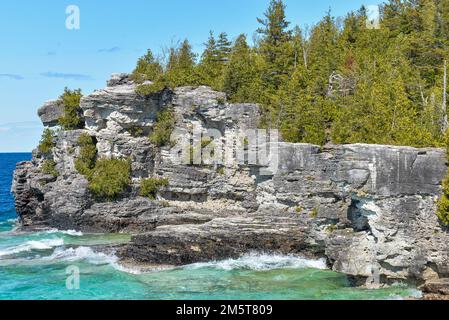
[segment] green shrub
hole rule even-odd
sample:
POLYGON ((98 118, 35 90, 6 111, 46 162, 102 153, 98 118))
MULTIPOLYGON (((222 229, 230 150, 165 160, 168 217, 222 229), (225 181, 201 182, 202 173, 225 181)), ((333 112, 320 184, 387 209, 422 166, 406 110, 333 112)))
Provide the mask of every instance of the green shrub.
POLYGON ((65 130, 71 130, 82 129, 84 126, 84 122, 82 118, 82 111, 80 107, 80 102, 82 94, 80 89, 72 91, 65 87, 64 92, 60 97, 59 101, 64 107, 64 114, 58 121, 60 126, 65 130))
POLYGON ((318 209, 314 208, 311 212, 310 215, 313 219, 314 218, 318 217, 318 209))
POLYGON ((325 231, 328 233, 332 233, 337 230, 338 230, 338 226, 334 224, 332 225, 330 225, 325 228, 325 231))
POLYGON ((301 207, 296 207, 295 211, 297 211, 295 212, 299 214, 303 212, 303 208, 301 207))
POLYGON ((444 194, 440 200, 438 201, 437 210, 437 215, 440 219, 445 225, 449 225, 449 199, 448 195, 444 194))
POLYGON ((224 175, 225 173, 225 168, 223 167, 221 167, 217 169, 217 173, 221 175, 224 175))
POLYGON ((124 191, 131 184, 131 164, 129 160, 123 159, 99 159, 88 178, 89 182, 89 190, 97 197, 109 200, 113 200, 124 191))
POLYGON ((244 150, 248 150, 249 148, 249 140, 246 136, 243 140, 243 144, 244 150))
POLYGON ((159 77, 163 72, 163 68, 161 64, 154 56, 151 50, 148 50, 146 54, 138 60, 137 65, 132 74, 131 77, 136 83, 142 83, 145 81, 149 80, 153 81, 159 77))
POLYGON ((218 97, 220 98, 217 98, 217 103, 220 105, 224 105, 226 103, 226 99, 222 97, 218 97))
POLYGON ((168 186, 169 182, 167 179, 149 178, 141 181, 141 186, 140 195, 144 197, 147 197, 153 200, 156 198, 156 195, 160 188, 163 187, 168 186))
POLYGON ((78 139, 78 144, 80 148, 79 155, 75 161, 75 167, 78 172, 83 175, 88 176, 92 173, 92 169, 94 169, 96 160, 97 152, 96 146, 93 138, 84 132, 78 139))
POLYGON ((137 138, 142 136, 144 132, 143 128, 140 126, 133 126, 127 130, 133 137, 137 138))
MULTIPOLYGON (((449 226, 449 170, 445 178, 442 183, 442 188, 443 194, 442 196, 437 203, 437 211, 436 213, 439 218, 445 225, 449 226)), ((444 138, 444 145, 446 149, 448 160, 449 158, 449 130, 445 133, 444 138)))
POLYGON ((202 139, 201 142, 201 148, 204 149, 211 144, 213 140, 209 138, 205 138, 207 139, 202 139))
POLYGON ((449 225, 449 171, 448 173, 442 184, 443 194, 437 204, 437 215, 440 219, 445 225, 449 225))
POLYGON ((149 138, 152 143, 159 147, 168 146, 171 142, 171 135, 175 127, 175 117, 174 113, 172 109, 166 109, 162 111, 157 115, 157 120, 152 133, 149 138))
POLYGON ((51 175, 56 178, 57 177, 60 175, 56 169, 56 163, 52 160, 48 160, 48 159, 44 161, 41 168, 41 172, 45 174, 51 175))
POLYGON ((43 133, 42 137, 38 146, 38 151, 43 154, 48 155, 50 154, 55 146, 54 140, 55 136, 54 132, 50 129, 45 129, 43 133))

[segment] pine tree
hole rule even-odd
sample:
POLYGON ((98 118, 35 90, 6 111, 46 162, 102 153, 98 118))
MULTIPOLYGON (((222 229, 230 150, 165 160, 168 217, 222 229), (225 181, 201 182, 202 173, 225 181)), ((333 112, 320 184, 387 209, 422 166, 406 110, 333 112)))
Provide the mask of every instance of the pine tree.
POLYGON ((138 83, 141 83, 147 80, 153 81, 157 79, 159 75, 164 71, 160 63, 155 59, 153 54, 151 50, 148 50, 146 54, 138 60, 137 65, 132 74, 132 78, 138 83))
POLYGON ((179 48, 175 49, 171 49, 167 71, 163 78, 166 85, 171 88, 175 88, 179 86, 192 86, 199 85, 201 81, 200 76, 196 68, 196 55, 193 51, 191 45, 187 39, 182 42, 179 48))
POLYGON ((80 107, 80 103, 82 96, 81 89, 71 90, 66 87, 63 94, 59 98, 59 102, 64 108, 64 112, 62 117, 58 120, 58 124, 65 130, 73 130, 85 128, 84 127, 85 124, 82 116, 83 112, 80 107))
POLYGON ((214 36, 212 30, 208 40, 205 44, 205 49, 203 53, 199 67, 199 73, 201 74, 202 84, 208 85, 217 90, 221 90, 223 85, 223 70, 227 62, 228 62, 232 44, 228 41, 226 33, 221 33, 217 41, 214 36))
POLYGON ((340 53, 337 46, 338 30, 334 19, 329 12, 319 24, 312 29, 310 40, 310 48, 311 52, 310 57, 310 70, 312 77, 310 85, 314 94, 324 97, 328 91, 329 78, 333 72, 337 70, 337 66, 339 65, 341 60, 340 53))
POLYGON ((269 7, 265 13, 263 19, 257 18, 258 22, 262 25, 257 31, 262 37, 259 43, 259 50, 266 62, 266 69, 264 72, 264 80, 270 89, 277 90, 281 84, 285 82, 294 66, 294 50, 291 43, 291 32, 288 28, 290 23, 286 19, 285 11, 286 7, 282 0, 271 0, 269 7))
POLYGON ((232 43, 233 42, 229 41, 227 33, 223 32, 219 34, 217 42, 218 57, 220 62, 225 63, 229 61, 229 57, 231 53, 232 49, 232 43))
POLYGON ((245 102, 258 101, 259 97, 255 98, 259 93, 259 84, 256 57, 247 43, 246 37, 243 33, 237 39, 232 49, 231 55, 229 63, 224 71, 224 78, 223 89, 232 101, 245 102))

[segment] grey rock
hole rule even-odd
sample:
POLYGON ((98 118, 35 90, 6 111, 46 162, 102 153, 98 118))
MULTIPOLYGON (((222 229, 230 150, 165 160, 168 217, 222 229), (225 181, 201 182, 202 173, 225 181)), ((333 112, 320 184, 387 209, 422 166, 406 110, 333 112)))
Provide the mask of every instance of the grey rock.
POLYGON ((38 115, 44 125, 44 126, 51 127, 57 126, 60 118, 64 115, 64 108, 60 101, 56 100, 53 100, 46 102, 42 107, 38 109, 38 115))
POLYGON ((166 91, 147 97, 141 97, 135 91, 136 86, 125 81, 125 84, 116 84, 101 90, 96 91, 90 95, 82 98, 80 104, 84 114, 87 129, 93 131, 98 131, 105 130, 115 133, 121 133, 133 127, 141 127, 144 129, 152 128, 158 112, 166 105, 170 97, 170 92, 166 91))
POLYGON ((133 83, 134 82, 130 79, 130 75, 126 73, 114 73, 116 74, 112 74, 110 78, 107 82, 107 86, 110 87, 112 87, 122 85, 128 85, 133 83))
POLYGON ((449 296, 449 278, 442 278, 444 279, 439 279, 427 281, 421 288, 425 294, 437 294, 442 295, 449 296))

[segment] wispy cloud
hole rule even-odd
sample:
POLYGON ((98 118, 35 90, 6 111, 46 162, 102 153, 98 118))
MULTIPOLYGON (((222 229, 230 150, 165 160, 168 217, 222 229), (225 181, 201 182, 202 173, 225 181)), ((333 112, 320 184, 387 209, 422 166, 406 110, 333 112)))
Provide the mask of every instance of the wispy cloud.
POLYGON ((6 78, 14 80, 24 80, 24 77, 20 75, 15 74, 11 74, 4 73, 0 74, 0 78, 6 78))
POLYGON ((3 133, 13 131, 19 129, 23 130, 32 129, 39 129, 43 126, 40 122, 36 121, 26 121, 22 122, 18 122, 10 123, 0 124, 0 133, 3 133))
POLYGON ((74 80, 79 80, 83 81, 88 80, 93 80, 93 79, 90 75, 82 74, 67 73, 51 72, 44 72, 46 73, 41 73, 41 76, 51 78, 67 79, 74 80))
POLYGON ((98 52, 101 53, 115 53, 121 50, 121 48, 117 46, 111 48, 107 48, 99 49, 98 52))
POLYGON ((56 51, 49 51, 49 53, 48 51, 46 55, 49 56, 55 56, 56 55, 56 51))

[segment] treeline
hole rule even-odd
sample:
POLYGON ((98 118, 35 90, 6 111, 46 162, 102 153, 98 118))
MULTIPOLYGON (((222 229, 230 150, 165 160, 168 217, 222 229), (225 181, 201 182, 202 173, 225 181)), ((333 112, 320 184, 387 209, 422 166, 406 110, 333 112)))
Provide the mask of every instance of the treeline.
POLYGON ((445 61, 449 59, 449 0, 392 0, 382 5, 379 28, 370 29, 366 9, 362 8, 342 18, 334 18, 330 12, 312 28, 304 29, 292 25, 286 18, 286 7, 282 0, 272 0, 262 19, 258 19, 260 25, 254 45, 249 45, 245 34, 240 35, 232 43, 225 32, 216 36, 211 32, 201 56, 196 56, 187 40, 177 47, 171 48, 166 62, 156 58, 151 51, 139 60, 133 74, 135 81, 139 83, 138 92, 144 95, 169 87, 207 85, 217 90, 226 92, 231 102, 256 102, 262 106, 261 126, 280 129, 283 139, 290 142, 304 142, 322 145, 328 143, 368 143, 419 146, 439 146, 444 144, 447 129, 445 61))

